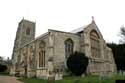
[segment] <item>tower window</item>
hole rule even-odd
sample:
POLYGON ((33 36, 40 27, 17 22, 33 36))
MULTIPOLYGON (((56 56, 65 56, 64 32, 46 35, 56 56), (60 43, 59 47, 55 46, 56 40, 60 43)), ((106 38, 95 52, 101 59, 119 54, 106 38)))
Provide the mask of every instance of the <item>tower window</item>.
POLYGON ((27 28, 26 31, 26 35, 30 35, 30 28, 27 28))

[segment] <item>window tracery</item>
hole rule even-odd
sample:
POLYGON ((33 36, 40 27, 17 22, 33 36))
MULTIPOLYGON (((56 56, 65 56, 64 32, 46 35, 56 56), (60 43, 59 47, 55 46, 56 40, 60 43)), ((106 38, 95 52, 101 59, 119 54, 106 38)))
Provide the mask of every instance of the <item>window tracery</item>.
POLYGON ((99 58, 100 56, 100 47, 99 43, 100 45, 99 40, 99 36, 95 30, 94 30, 90 32, 90 36, 91 48, 91 53, 92 57, 96 57, 99 58))
POLYGON ((45 67, 45 42, 41 41, 39 45, 39 67, 45 67))
POLYGON ((71 40, 70 38, 66 40, 65 43, 65 57, 68 58, 73 52, 73 47, 74 45, 72 39, 71 40))

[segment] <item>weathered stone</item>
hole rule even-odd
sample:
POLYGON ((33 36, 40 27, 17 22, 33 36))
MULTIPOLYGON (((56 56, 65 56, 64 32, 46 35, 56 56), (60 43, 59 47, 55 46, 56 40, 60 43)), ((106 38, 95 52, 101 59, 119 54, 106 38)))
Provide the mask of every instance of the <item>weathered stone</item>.
POLYGON ((62 80, 63 78, 61 73, 56 73, 55 76, 55 80, 62 80))
POLYGON ((99 75, 101 71, 102 72, 106 72, 108 74, 114 73, 116 71, 116 67, 113 56, 112 50, 106 45, 105 41, 94 20, 88 25, 72 32, 66 32, 54 30, 49 29, 48 32, 36 38, 34 38, 35 36, 35 23, 23 19, 19 24, 18 30, 17 30, 15 42, 13 52, 12 59, 12 63, 11 74, 19 73, 20 75, 30 77, 35 77, 47 79, 51 79, 51 76, 55 75, 56 73, 55 80, 62 79, 62 76, 57 76, 57 72, 62 73, 59 75, 63 75, 66 73, 65 69, 67 69, 66 62, 67 59, 72 52, 76 51, 83 52, 89 59, 89 64, 86 73, 88 74, 92 74, 99 75), (29 31, 31 32, 27 32, 27 28, 29 31))

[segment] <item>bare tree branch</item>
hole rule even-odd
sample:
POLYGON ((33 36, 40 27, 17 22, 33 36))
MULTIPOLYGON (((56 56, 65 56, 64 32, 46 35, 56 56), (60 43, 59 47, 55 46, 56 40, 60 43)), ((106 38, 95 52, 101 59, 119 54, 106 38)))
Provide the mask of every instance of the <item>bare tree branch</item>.
POLYGON ((125 27, 123 26, 121 26, 120 30, 120 34, 121 40, 120 38, 120 43, 125 43, 125 27))

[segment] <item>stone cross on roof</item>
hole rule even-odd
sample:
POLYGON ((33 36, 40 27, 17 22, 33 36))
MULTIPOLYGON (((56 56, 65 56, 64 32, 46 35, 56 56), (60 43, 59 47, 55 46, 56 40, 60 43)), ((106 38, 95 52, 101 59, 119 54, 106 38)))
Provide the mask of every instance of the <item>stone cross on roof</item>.
POLYGON ((94 21, 94 16, 92 16, 92 21, 94 21))
POLYGON ((95 22, 94 17, 93 15, 92 18, 92 22, 95 22))

